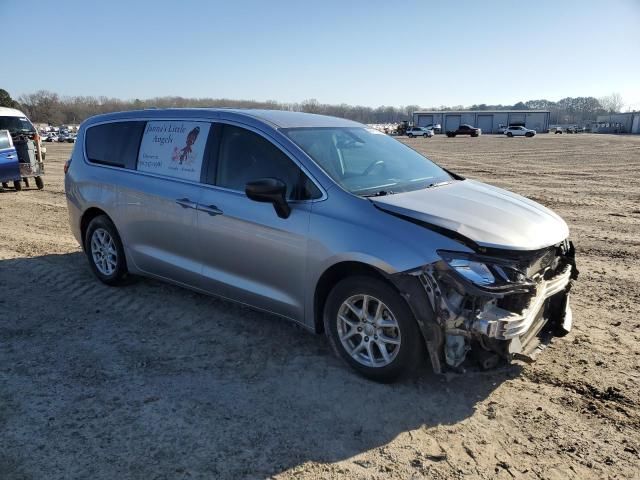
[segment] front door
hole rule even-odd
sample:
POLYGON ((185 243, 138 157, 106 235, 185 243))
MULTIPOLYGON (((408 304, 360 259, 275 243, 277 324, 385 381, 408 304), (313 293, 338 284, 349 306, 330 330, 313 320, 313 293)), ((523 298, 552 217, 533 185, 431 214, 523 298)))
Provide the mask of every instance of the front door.
POLYGON ((203 289, 269 311, 300 320, 304 313, 304 306, 307 248, 307 237, 310 219, 311 203, 304 198, 314 194, 301 194, 298 186, 309 181, 294 161, 268 139, 260 134, 237 126, 225 125, 220 129, 219 152, 211 177, 212 187, 203 187, 197 218, 199 232, 199 250, 203 265, 203 289), (266 177, 278 178, 286 184, 291 210, 289 218, 280 218, 271 204, 252 201, 244 193, 246 182, 266 177))
POLYGON ((0 181, 3 182, 15 181, 20 180, 20 173, 17 153, 12 141, 12 138, 8 130, 0 130, 0 181))

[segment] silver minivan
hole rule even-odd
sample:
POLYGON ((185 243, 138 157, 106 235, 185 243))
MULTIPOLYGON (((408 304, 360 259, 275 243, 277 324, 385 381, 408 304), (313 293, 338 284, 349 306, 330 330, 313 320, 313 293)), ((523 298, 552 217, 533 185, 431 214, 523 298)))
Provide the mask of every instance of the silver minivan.
POLYGON ((232 300, 290 319, 317 333, 324 332, 338 355, 361 374, 378 381, 391 381, 429 359, 434 372, 459 371, 476 361, 484 368, 520 357, 527 360, 552 336, 565 334, 572 326, 569 291, 577 275, 574 250, 566 223, 549 209, 516 194, 457 175, 383 133, 354 121, 289 111, 213 109, 156 109, 108 114, 90 118, 81 125, 71 159, 65 165, 65 187, 72 231, 85 251, 94 274, 105 284, 120 285, 128 275, 143 275, 232 300))

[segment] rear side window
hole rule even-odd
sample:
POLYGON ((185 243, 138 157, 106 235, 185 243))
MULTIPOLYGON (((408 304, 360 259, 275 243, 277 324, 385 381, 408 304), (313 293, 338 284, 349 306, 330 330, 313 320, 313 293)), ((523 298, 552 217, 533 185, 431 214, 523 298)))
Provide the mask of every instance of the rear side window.
POLYGON ((135 169, 141 137, 145 126, 145 122, 128 121, 126 122, 117 122, 98 125, 88 128, 86 132, 86 139, 85 144, 87 157, 90 162, 130 169, 135 169))
POLYGON ((203 161, 211 124, 207 122, 198 122, 175 120, 164 120, 160 121, 150 121, 146 125, 139 151, 137 170, 144 172, 168 176, 191 181, 200 181, 203 161))

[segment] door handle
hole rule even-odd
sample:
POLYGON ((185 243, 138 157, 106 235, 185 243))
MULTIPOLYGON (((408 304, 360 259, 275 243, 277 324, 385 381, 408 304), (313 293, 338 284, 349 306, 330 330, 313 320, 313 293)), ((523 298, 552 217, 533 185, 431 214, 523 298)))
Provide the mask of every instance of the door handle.
POLYGON ((183 198, 181 199, 177 199, 176 202, 179 205, 184 208, 190 208, 197 209, 197 203, 193 202, 187 198, 183 198))
POLYGON ((223 211, 218 208, 214 205, 207 205, 209 206, 197 204, 197 210, 205 212, 211 216, 223 215, 223 211))
POLYGON ((16 156, 12 155, 7 155, 6 158, 8 159, 12 159, 16 156))

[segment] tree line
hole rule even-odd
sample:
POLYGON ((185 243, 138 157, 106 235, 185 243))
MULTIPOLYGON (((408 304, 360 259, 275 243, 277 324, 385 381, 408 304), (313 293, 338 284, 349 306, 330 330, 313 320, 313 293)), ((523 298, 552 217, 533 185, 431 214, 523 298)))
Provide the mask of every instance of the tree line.
POLYGON ((459 105, 422 108, 418 105, 369 107, 344 104, 325 104, 312 99, 297 103, 285 103, 272 100, 263 101, 216 98, 188 98, 173 96, 128 100, 99 96, 61 96, 54 92, 44 90, 22 95, 17 99, 12 99, 7 91, 0 88, 0 105, 17 108, 25 112, 33 122, 55 125, 79 123, 93 115, 118 111, 149 108, 190 107, 221 107, 275 109, 297 111, 322 114, 345 118, 364 123, 395 123, 405 120, 410 120, 412 112, 419 110, 508 110, 512 109, 527 110, 549 110, 551 113, 550 124, 572 124, 595 120, 597 115, 618 112, 622 109, 623 103, 620 95, 615 93, 606 97, 567 97, 555 102, 543 99, 520 102, 513 105, 497 105, 477 104, 467 107, 459 105))

